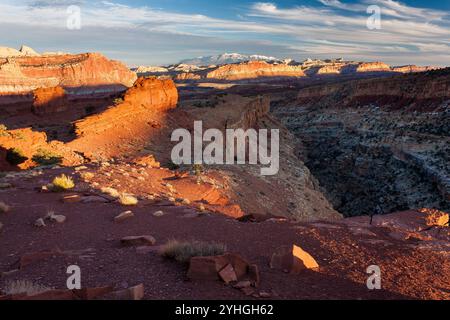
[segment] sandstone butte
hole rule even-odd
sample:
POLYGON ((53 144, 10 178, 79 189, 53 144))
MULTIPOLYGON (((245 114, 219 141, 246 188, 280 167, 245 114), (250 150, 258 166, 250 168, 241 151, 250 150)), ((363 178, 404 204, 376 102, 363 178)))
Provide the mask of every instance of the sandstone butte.
POLYGON ((77 55, 66 54, 62 55, 32 56, 17 56, 0 58, 0 94, 11 93, 15 94, 22 93, 28 93, 38 88, 43 88, 61 86, 69 92, 78 94, 102 92, 121 91, 133 84, 136 79, 136 74, 127 68, 123 63, 108 59, 104 56, 98 53, 75 54, 77 55))
POLYGON ((301 66, 292 66, 284 64, 271 64, 264 61, 251 61, 246 63, 225 65, 207 73, 205 77, 209 79, 228 80, 238 80, 265 77, 303 77, 305 75, 301 66))
POLYGON ((139 78, 130 89, 124 93, 122 101, 118 102, 114 107, 96 115, 90 116, 75 123, 75 131, 77 138, 68 145, 79 151, 85 152, 104 151, 113 152, 113 149, 108 146, 123 142, 140 140, 143 143, 148 143, 149 139, 156 130, 158 131, 161 126, 165 121, 165 112, 176 107, 178 102, 178 92, 173 80, 162 80, 154 78, 139 78))

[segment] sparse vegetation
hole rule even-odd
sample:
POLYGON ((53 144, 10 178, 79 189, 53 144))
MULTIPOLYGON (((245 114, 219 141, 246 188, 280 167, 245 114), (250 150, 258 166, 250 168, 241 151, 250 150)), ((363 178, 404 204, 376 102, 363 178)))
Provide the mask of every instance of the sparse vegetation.
POLYGON ((8 130, 6 126, 4 124, 0 124, 0 137, 3 136, 8 136, 10 135, 7 130, 8 130))
POLYGON ((71 189, 75 187, 75 184, 72 178, 63 174, 61 176, 55 177, 52 183, 52 190, 56 192, 60 192, 65 191, 71 189))
POLYGON ((115 98, 113 101, 113 102, 115 105, 120 104, 124 102, 123 98, 115 98))
POLYGON ((38 284, 32 282, 27 280, 16 280, 14 281, 10 281, 5 283, 5 286, 3 290, 2 290, 6 295, 25 294, 29 295, 33 295, 44 292, 48 290, 51 290, 51 288, 38 284))
POLYGON ((10 206, 9 206, 3 202, 0 202, 0 212, 2 213, 6 213, 10 211, 10 206))
POLYGON ((122 194, 119 198, 119 203, 126 206, 130 206, 137 205, 138 201, 139 200, 135 197, 131 195, 122 194))
POLYGON ((39 148, 41 149, 38 149, 36 154, 32 157, 32 160, 38 164, 43 166, 50 165, 55 165, 60 164, 62 160, 61 156, 48 150, 43 149, 39 148))
POLYGON ((184 263, 188 263, 192 257, 203 256, 210 256, 221 255, 225 253, 227 249, 226 245, 221 243, 215 242, 195 241, 186 241, 170 240, 165 244, 164 244, 160 250, 160 254, 164 257, 169 259, 173 259, 179 262, 184 263))
POLYGON ((197 184, 200 184, 202 179, 203 166, 200 164, 194 164, 193 167, 194 173, 196 177, 197 181, 196 180, 197 184))
POLYGON ((22 150, 21 150, 17 148, 11 148, 7 151, 6 158, 7 162, 11 164, 12 165, 18 165, 28 160, 28 158, 23 154, 22 150))
POLYGON ((111 187, 103 187, 102 189, 101 187, 101 192, 106 194, 114 198, 118 198, 120 197, 120 193, 115 189, 111 187))

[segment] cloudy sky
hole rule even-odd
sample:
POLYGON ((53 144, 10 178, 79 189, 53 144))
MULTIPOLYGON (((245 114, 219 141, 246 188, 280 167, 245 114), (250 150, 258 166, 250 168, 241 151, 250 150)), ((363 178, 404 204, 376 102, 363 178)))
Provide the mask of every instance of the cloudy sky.
POLYGON ((283 58, 289 57, 301 60, 307 58, 333 58, 340 57, 362 61, 381 60, 394 65, 409 64, 450 66, 450 0, 404 0, 400 2, 392 0, 282 0, 278 1, 212 0, 109 0, 105 1, 65 0, 0 0, 0 46, 17 47, 25 43, 38 51, 101 52, 111 58, 122 60, 131 66, 142 65, 160 65, 174 63, 187 58, 231 52, 268 55, 283 58), (368 29, 367 22, 373 12, 367 13, 368 7, 374 5, 381 9, 380 29, 368 29), (77 28, 77 7, 80 11, 80 29, 77 28))

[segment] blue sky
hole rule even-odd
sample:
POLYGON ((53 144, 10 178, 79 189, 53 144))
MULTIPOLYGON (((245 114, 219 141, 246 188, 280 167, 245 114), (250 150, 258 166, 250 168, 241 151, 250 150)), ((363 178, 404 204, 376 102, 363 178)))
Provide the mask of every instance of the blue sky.
POLYGON ((285 58, 289 57, 301 60, 307 58, 333 58, 340 57, 361 61, 381 60, 394 65, 409 64, 450 66, 450 1, 444 0, 290 0, 270 1, 167 0, 0 0, 0 46, 18 47, 22 44, 29 45, 38 51, 101 52, 112 58, 122 60, 131 66, 142 65, 163 65, 198 56, 234 52, 246 54, 260 54, 285 58), (70 30, 66 27, 69 14, 66 9, 72 4, 80 8, 81 26, 80 30, 70 30), (368 14, 367 9, 371 4, 381 8, 381 29, 368 29, 367 24, 368 14))

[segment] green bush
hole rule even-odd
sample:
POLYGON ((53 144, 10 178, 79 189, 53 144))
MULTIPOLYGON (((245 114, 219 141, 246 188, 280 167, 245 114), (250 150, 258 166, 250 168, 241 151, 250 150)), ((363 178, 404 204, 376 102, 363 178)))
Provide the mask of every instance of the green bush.
POLYGON ((59 155, 50 151, 42 149, 38 149, 37 152, 32 158, 33 161, 40 165, 56 165, 61 163, 63 158, 59 155))
POLYGON ((7 151, 6 158, 7 162, 11 164, 12 165, 18 165, 24 162, 29 159, 23 154, 23 153, 20 149, 16 148, 11 148, 7 151))

